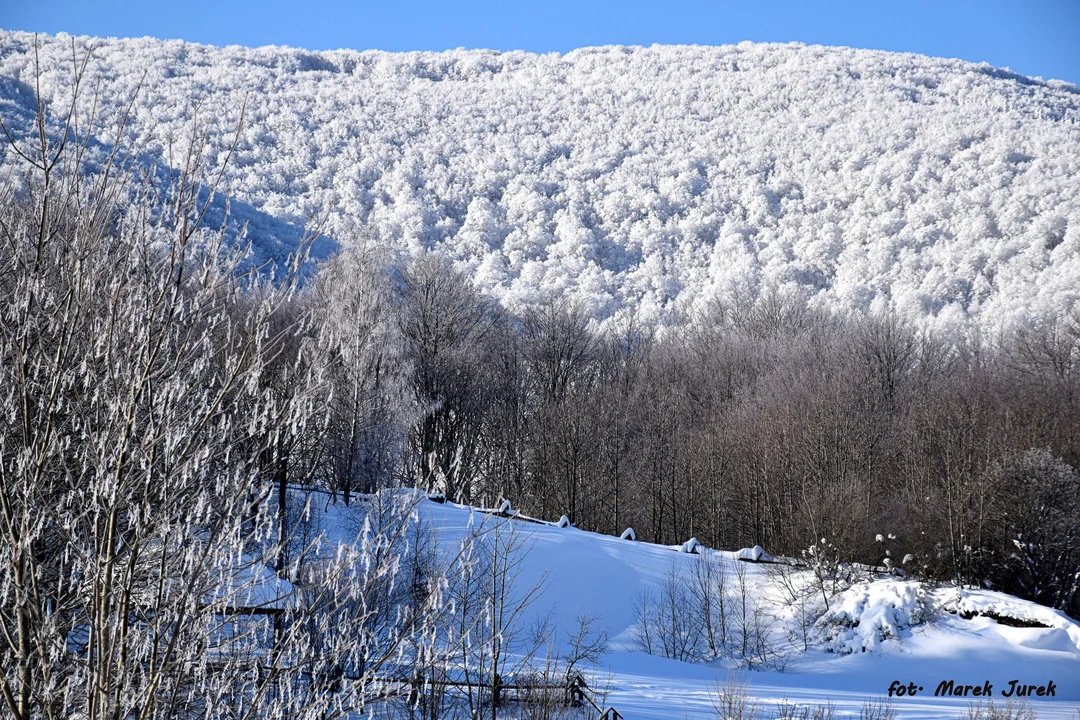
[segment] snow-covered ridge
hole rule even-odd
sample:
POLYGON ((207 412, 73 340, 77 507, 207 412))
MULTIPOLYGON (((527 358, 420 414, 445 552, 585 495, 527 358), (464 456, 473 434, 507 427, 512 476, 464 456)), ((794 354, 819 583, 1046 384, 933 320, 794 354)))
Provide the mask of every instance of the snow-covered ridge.
MULTIPOLYGON (((248 99, 240 148, 227 175, 235 214, 251 223, 251 236, 274 256, 294 242, 306 218, 329 212, 326 233, 338 243, 384 243, 407 255, 438 246, 470 270, 481 285, 513 306, 533 302, 547 293, 566 293, 586 304, 600 321, 626 313, 666 321, 701 307, 711 298, 776 283, 803 291, 825 305, 859 309, 892 307, 909 316, 945 323, 976 321, 984 326, 1071 309, 1080 291, 1080 89, 1067 83, 1032 79, 989 66, 913 55, 817 46, 744 44, 720 47, 587 48, 563 55, 470 51, 395 53, 200 46, 176 41, 74 39, 77 49, 93 46, 92 78, 101 80, 106 118, 117 113, 143 77, 132 133, 150 137, 148 151, 160 159, 189 126, 196 102, 223 147, 248 99)), ((27 121, 34 78, 34 37, 26 33, 0 33, 0 113, 15 124, 27 121)), ((65 96, 72 38, 41 37, 42 93, 54 102, 65 96)))

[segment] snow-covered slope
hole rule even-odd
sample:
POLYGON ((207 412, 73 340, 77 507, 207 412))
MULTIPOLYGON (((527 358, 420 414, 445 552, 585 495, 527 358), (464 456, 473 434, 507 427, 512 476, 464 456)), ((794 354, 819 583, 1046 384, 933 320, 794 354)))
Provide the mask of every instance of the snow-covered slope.
MULTIPOLYGON (((284 48, 216 48, 173 41, 75 39, 76 48, 95 47, 91 76, 100 81, 106 117, 116 114, 141 82, 132 134, 150 136, 149 156, 163 157, 189 126, 196 107, 223 147, 247 100, 240 150, 228 174, 234 214, 250 223, 253 236, 271 257, 287 249, 308 217, 329 213, 326 231, 337 243, 382 242, 409 254, 438 245, 472 271, 483 286, 513 304, 564 291, 585 302, 600 320, 628 312, 660 320, 693 310, 713 296, 775 283, 799 287, 828 304, 854 308, 893 307, 910 316, 951 321, 974 317, 983 324, 1072 308, 1080 289, 1080 89, 1067 83, 1032 79, 993 67, 913 55, 813 46, 744 44, 720 47, 602 47, 548 55, 465 50, 441 53, 313 52, 284 48)), ((32 34, 0 33, 0 112, 15 125, 28 119, 35 71, 32 34)), ((70 69, 71 37, 41 38, 42 94, 60 101, 70 69)))
MULTIPOLYGON (((499 519, 466 507, 423 500, 415 507, 420 518, 433 527, 440 546, 449 553, 463 540, 498 523, 511 523, 520 534, 518 541, 527 551, 511 597, 522 596, 536 583, 545 587, 527 611, 538 618, 551 610, 560 631, 570 631, 581 613, 595 615, 610 633, 610 649, 595 674, 610 681, 609 703, 629 719, 712 718, 715 683, 733 669, 749 683, 749 692, 772 712, 781 700, 800 705, 831 703, 840 717, 858 716, 865 701, 886 699, 893 681, 924 688, 914 696, 891 698, 898 718, 957 718, 975 698, 934 696, 940 682, 953 681, 954 686, 992 684, 992 699, 1000 704, 1013 679, 1024 685, 1054 684, 1055 699, 1030 698, 1039 718, 1073 718, 1080 709, 1080 625, 1060 613, 999 593, 930 586, 883 575, 872 581, 858 582, 831 599, 830 608, 810 629, 809 650, 804 651, 791 604, 784 600, 774 565, 736 562, 735 553, 701 548, 699 555, 679 552, 679 546, 657 546, 542 523, 499 519), (732 598, 740 593, 737 567, 744 569, 750 604, 760 609, 775 653, 783 659, 750 669, 735 653, 710 662, 682 662, 644 653, 636 639, 636 602, 643 590, 660 597, 673 572, 683 585, 693 583, 695 564, 720 559, 732 598), (1024 621, 1041 627, 1014 627, 997 623, 990 615, 1024 621)), ((320 502, 314 504, 328 509, 322 525, 329 531, 356 525, 347 517, 358 512, 320 502)), ((800 571, 794 582, 813 582, 809 571, 800 571)), ((701 607, 686 606, 685 613, 701 613, 701 607)))

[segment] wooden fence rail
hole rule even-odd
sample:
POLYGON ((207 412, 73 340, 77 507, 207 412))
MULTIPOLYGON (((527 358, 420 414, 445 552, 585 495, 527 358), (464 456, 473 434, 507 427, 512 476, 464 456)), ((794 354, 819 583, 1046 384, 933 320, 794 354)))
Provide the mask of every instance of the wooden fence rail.
POLYGON ((524 692, 536 692, 563 693, 566 706, 588 708, 595 712, 594 720, 624 720, 624 716, 611 706, 603 707, 598 704, 584 678, 577 674, 565 684, 557 683, 519 683, 515 682, 490 684, 459 680, 426 678, 421 682, 397 678, 371 676, 366 678, 343 673, 336 677, 336 681, 366 681, 377 684, 381 690, 376 696, 369 698, 367 702, 382 702, 397 698, 415 698, 427 685, 468 691, 487 690, 498 706, 513 702, 528 702, 528 697, 520 694, 524 692))

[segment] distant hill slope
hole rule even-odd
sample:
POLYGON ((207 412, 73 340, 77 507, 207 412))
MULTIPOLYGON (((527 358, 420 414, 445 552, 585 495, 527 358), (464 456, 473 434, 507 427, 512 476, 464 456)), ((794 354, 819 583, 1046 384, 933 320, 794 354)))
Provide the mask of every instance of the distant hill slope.
MULTIPOLYGON (((768 282, 799 289, 828 304, 857 309, 892 307, 909 316, 958 323, 973 318, 983 326, 1072 308, 1080 291, 1080 88, 1063 82, 1035 80, 985 65, 911 55, 815 46, 744 44, 720 47, 591 48, 564 55, 465 51, 439 53, 313 52, 283 48, 216 48, 174 41, 74 39, 77 47, 95 46, 92 72, 101 80, 105 111, 116 114, 144 76, 133 132, 151 136, 150 154, 163 157, 169 140, 184 136, 196 104, 224 143, 248 98, 240 151, 227 174, 235 211, 272 256, 287 248, 308 216, 328 212, 327 233, 340 244, 379 242, 409 254, 437 246, 469 268, 482 285, 513 306, 563 291, 584 302, 601 321, 626 312, 664 321, 736 289, 754 291, 768 282)), ((0 112, 15 125, 28 119, 34 62, 33 35, 0 32, 0 112)), ((43 95, 61 99, 70 65, 72 39, 42 37, 43 95)))

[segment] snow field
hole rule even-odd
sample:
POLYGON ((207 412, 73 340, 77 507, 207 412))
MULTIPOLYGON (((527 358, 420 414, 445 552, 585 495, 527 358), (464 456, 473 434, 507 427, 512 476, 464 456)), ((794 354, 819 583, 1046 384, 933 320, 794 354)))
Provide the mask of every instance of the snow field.
MULTIPOLYGON (((798 642, 797 615, 779 590, 773 565, 741 562, 752 598, 775 619, 771 629, 778 647, 787 640, 780 669, 750 670, 736 659, 725 657, 710 663, 682 662, 641 652, 635 639, 635 599, 644 588, 659 594, 673 569, 688 579, 694 563, 720 557, 730 587, 736 587, 736 553, 700 547, 698 555, 679 552, 680 546, 657 546, 545 523, 506 519, 449 503, 418 502, 416 515, 433 527, 444 551, 496 523, 514 523, 528 550, 517 587, 524 589, 544 580, 544 591, 527 612, 537 616, 551 612, 560 630, 569 629, 579 613, 595 614, 609 630, 611 652, 593 672, 594 686, 608 689, 607 701, 627 718, 714 718, 713 697, 718 685, 732 674, 748 684, 749 694, 771 712, 783 702, 796 705, 832 703, 838 717, 858 717, 864 702, 886 699, 892 682, 924 688, 913 696, 891 698, 898 718, 959 718, 976 697, 934 697, 939 682, 952 680, 956 686, 992 684, 996 703, 1013 678, 1023 684, 1055 684, 1055 699, 1032 698, 1030 704, 1041 719, 1072 718, 1080 709, 1080 625, 1063 614, 1001 593, 930 586, 915 581, 886 576, 857 582, 830 599, 830 609, 811 627, 810 651, 803 652, 798 642), (981 612, 1041 623, 1050 627, 1009 627, 983 615, 965 619, 962 615, 981 612)), ((325 526, 332 536, 350 511, 330 505, 325 526)), ((800 570, 796 582, 813 586, 812 573, 800 570)))

